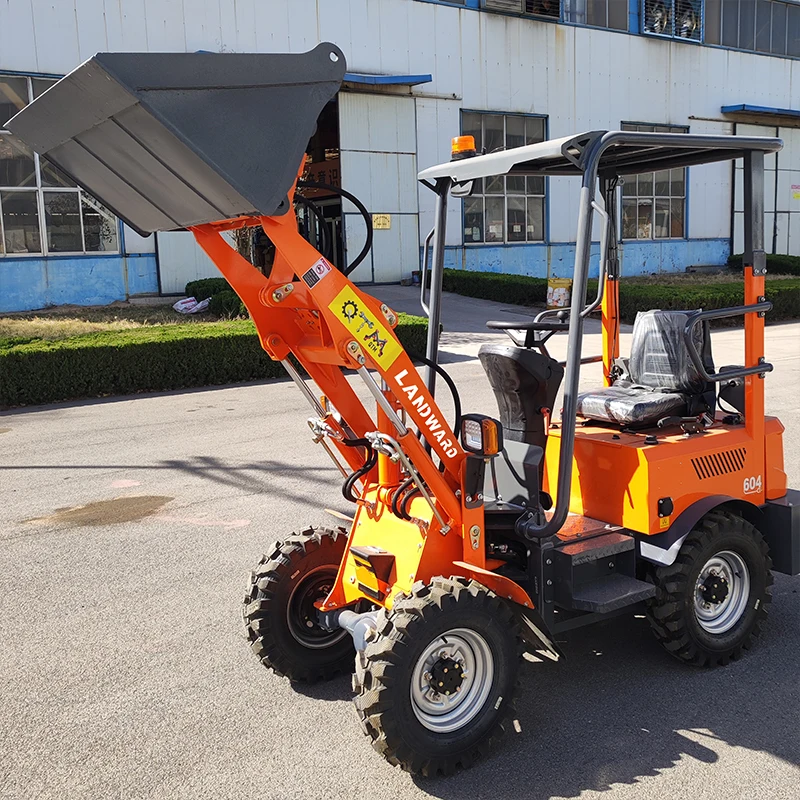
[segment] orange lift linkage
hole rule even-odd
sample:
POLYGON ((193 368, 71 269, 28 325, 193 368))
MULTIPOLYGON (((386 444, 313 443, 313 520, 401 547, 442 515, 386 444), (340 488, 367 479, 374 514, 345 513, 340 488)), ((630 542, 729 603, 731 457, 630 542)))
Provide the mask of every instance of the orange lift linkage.
MULTIPOLYGON (((378 454, 378 466, 365 474, 351 546, 365 542, 373 546, 389 543, 397 562, 395 583, 380 587, 384 605, 391 607, 393 596, 409 591, 414 582, 457 571, 468 577, 479 577, 485 585, 525 607, 532 607, 531 597, 516 583, 487 569, 482 503, 473 503, 465 478, 466 454, 394 331, 399 318, 389 307, 361 291, 301 236, 292 213, 274 217, 244 218, 207 224, 191 228, 195 238, 243 300, 257 328, 262 346, 273 359, 281 361, 319 416, 309 421, 320 442, 330 441, 351 471, 359 470, 365 461, 360 449, 347 446, 347 438, 367 439, 378 454), (220 235, 225 231, 259 224, 276 247, 276 258, 269 277, 264 276, 220 235), (399 519, 391 514, 392 494, 406 477, 413 478, 420 493, 411 503, 413 522, 399 519), (342 369, 355 370, 376 400, 377 414, 373 419, 346 379, 342 369), (316 399, 289 358, 293 356, 324 394, 316 399), (403 419, 412 421, 443 464, 441 472, 418 437, 403 419)), ((360 598, 357 587, 346 580, 357 571, 353 558, 342 562, 336 586, 321 608, 335 608, 360 598)))

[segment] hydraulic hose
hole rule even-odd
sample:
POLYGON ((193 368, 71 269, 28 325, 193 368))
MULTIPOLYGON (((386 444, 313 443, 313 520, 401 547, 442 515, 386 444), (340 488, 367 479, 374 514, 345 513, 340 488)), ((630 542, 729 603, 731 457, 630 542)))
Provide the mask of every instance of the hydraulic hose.
POLYGON ((311 212, 317 220, 320 233, 320 251, 328 260, 332 260, 333 256, 333 251, 331 239, 323 214, 319 207, 311 200, 297 193, 294 198, 311 212))
POLYGON ((452 395, 455 415, 453 432, 458 436, 460 430, 462 411, 460 396, 457 388, 454 382, 447 372, 439 365, 430 360, 426 356, 416 355, 413 357, 420 361, 440 375, 449 388, 452 395))
POLYGON ((368 254, 372 246, 373 238, 373 231, 372 218, 369 211, 356 196, 338 186, 322 182, 298 180, 297 184, 298 188, 320 189, 332 192, 350 201, 358 210, 365 222, 366 228, 366 239, 361 251, 351 264, 344 266, 341 270, 344 275, 349 275, 361 264, 368 254))
POLYGON ((352 493, 356 482, 366 475, 377 465, 378 455, 377 451, 373 449, 370 442, 366 439, 353 439, 349 440, 345 439, 343 442, 346 446, 355 447, 366 447, 368 452, 364 464, 345 479, 342 488, 342 493, 345 499, 354 503, 359 499, 352 493))
POLYGON ((413 478, 409 477, 399 485, 392 495, 391 504, 392 512, 398 517, 405 518, 399 503, 405 491, 406 492, 413 482, 413 478))

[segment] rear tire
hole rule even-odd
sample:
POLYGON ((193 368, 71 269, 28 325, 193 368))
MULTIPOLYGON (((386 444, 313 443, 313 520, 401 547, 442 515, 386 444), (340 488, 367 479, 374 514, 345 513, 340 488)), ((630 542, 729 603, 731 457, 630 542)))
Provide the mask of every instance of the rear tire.
POLYGON ((732 512, 718 509, 707 514, 687 536, 674 564, 654 570, 656 596, 647 602, 647 615, 655 635, 669 653, 679 660, 700 667, 724 665, 740 657, 743 651, 750 648, 768 614, 773 579, 767 545, 758 530, 750 523, 732 512))
POLYGON ((445 775, 470 766, 486 753, 513 719, 514 699, 521 644, 513 613, 508 604, 476 581, 459 578, 435 578, 430 585, 414 584, 411 596, 398 600, 390 611, 379 612, 376 632, 363 653, 357 655, 353 687, 357 696, 353 699, 363 728, 375 748, 390 763, 424 776, 445 775))
POLYGON ((347 540, 346 530, 311 527, 275 544, 273 551, 262 558, 250 577, 244 600, 243 614, 247 636, 252 650, 263 664, 279 675, 294 681, 310 683, 331 678, 340 673, 352 671, 354 654, 352 639, 346 630, 328 631, 317 624, 314 602, 325 597, 334 584, 347 540))

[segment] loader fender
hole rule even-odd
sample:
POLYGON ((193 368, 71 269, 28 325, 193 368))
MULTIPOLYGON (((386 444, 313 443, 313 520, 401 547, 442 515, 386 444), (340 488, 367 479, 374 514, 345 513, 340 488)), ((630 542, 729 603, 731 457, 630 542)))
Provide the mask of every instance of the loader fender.
POLYGON ((639 557, 658 565, 668 566, 673 564, 684 541, 689 533, 708 512, 723 506, 739 514, 757 528, 762 529, 763 513, 759 507, 748 502, 725 495, 711 495, 700 500, 688 507, 677 517, 668 530, 658 534, 648 535, 636 532, 632 535, 637 539, 639 557))

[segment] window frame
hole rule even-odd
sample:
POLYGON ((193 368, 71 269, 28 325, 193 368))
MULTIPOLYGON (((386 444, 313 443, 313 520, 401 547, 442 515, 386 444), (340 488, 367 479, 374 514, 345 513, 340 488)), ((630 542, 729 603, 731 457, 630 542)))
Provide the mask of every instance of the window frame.
MULTIPOLYGON (((736 0, 736 35, 737 41, 736 45, 724 43, 725 0, 718 0, 716 12, 719 16, 718 25, 714 28, 719 31, 718 41, 706 41, 705 34, 705 25, 703 41, 709 46, 772 57, 794 59, 800 58, 800 49, 794 54, 789 53, 790 37, 790 9, 796 9, 793 13, 800 15, 799 3, 788 0, 764 0, 769 6, 769 30, 770 46, 766 50, 758 47, 758 3, 748 0, 751 7, 749 11, 753 37, 752 46, 745 46, 741 45, 742 19, 742 0, 736 0), (784 9, 784 28, 783 51, 775 51, 773 43, 776 16, 775 9, 779 6, 784 9)), ((704 19, 706 12, 706 0, 703 1, 704 19)))
POLYGON ((676 6, 680 0, 662 0, 662 2, 667 2, 671 3, 671 21, 672 31, 669 33, 658 33, 645 30, 646 10, 647 3, 651 0, 639 0, 639 31, 640 35, 662 39, 697 45, 702 45, 705 41, 705 8, 706 4, 705 0, 695 0, 699 3, 700 15, 700 32, 698 38, 689 38, 678 35, 675 30, 676 18, 676 6))
MULTIPOLYGON (((586 22, 573 21, 569 19, 569 12, 566 5, 574 0, 558 0, 558 15, 540 14, 522 8, 518 10, 488 7, 485 0, 416 0, 420 2, 425 2, 457 8, 515 17, 535 21, 540 21, 584 27, 621 33, 630 33, 629 9, 626 7, 625 17, 626 21, 624 28, 613 27, 608 25, 609 12, 606 7, 606 25, 596 25, 586 22)), ((607 4, 616 0, 607 0, 607 4)))
MULTIPOLYGON (((689 167, 683 167, 684 173, 684 189, 682 198, 662 195, 657 195, 655 191, 655 179, 656 171, 641 174, 653 174, 653 192, 649 195, 624 195, 624 185, 619 194, 619 220, 618 241, 623 243, 638 242, 652 242, 685 241, 689 239, 689 221, 688 217, 689 199, 689 167), (626 198, 636 200, 648 198, 652 198, 651 227, 651 235, 647 237, 625 237, 623 225, 623 206, 626 198), (681 236, 655 237, 656 203, 658 199, 664 200, 683 199, 683 232, 681 236)), ((647 127, 656 129, 661 128, 669 128, 671 133, 690 133, 690 126, 673 124, 623 120, 620 125, 621 130, 631 130, 632 128, 647 127)), ((631 176, 638 181, 639 175, 631 176)), ((670 220, 672 212, 670 207, 670 220)))
MULTIPOLYGON (((543 245, 549 243, 549 176, 541 176, 543 183, 543 194, 528 194, 527 189, 528 176, 523 176, 526 183, 525 194, 513 193, 509 195, 505 179, 509 176, 503 175, 504 189, 502 194, 485 192, 485 184, 480 192, 462 198, 461 211, 461 229, 462 247, 511 247, 543 245), (527 207, 527 198, 540 198, 542 202, 542 239, 518 241, 508 241, 508 197, 525 198, 527 207), (504 202, 503 233, 503 241, 486 241, 486 197, 502 197, 504 202), (466 201, 476 197, 484 200, 483 214, 482 241, 466 241, 466 201)), ((524 120, 531 119, 541 120, 543 124, 543 142, 549 138, 549 116, 545 114, 531 114, 512 112, 480 110, 462 107, 460 111, 460 131, 464 131, 463 123, 465 114, 475 114, 482 118, 489 116, 501 117, 503 121, 503 137, 505 142, 507 135, 506 118, 512 117, 524 120)), ((485 182, 487 177, 480 180, 485 182)), ((481 123, 483 128, 483 118, 481 123)))
MULTIPOLYGON (((116 239, 116 248, 112 250, 86 250, 86 233, 84 221, 84 197, 92 197, 93 202, 99 202, 80 186, 44 186, 42 179, 42 160, 38 152, 32 151, 35 174, 35 183, 30 186, 0 186, 0 193, 17 192, 35 193, 40 243, 40 251, 20 253, 7 252, 5 236, 4 217, 0 197, 0 260, 7 258, 38 258, 118 256, 122 254, 122 238, 121 221, 111 209, 106 209, 115 221, 116 239), (51 250, 49 245, 45 201, 45 194, 57 194, 60 193, 72 193, 77 195, 78 212, 80 221, 81 250, 51 250)), ((16 78, 25 80, 27 91, 27 105, 35 100, 33 80, 57 81, 58 77, 53 75, 23 74, 12 72, 0 72, 0 78, 16 78)), ((0 137, 14 137, 13 133, 7 129, 0 127, 0 137)))

